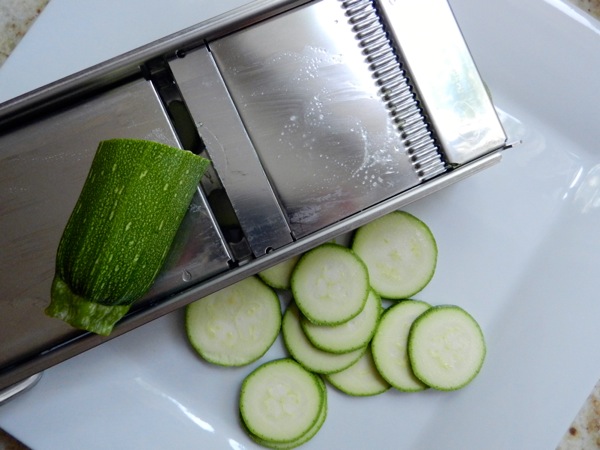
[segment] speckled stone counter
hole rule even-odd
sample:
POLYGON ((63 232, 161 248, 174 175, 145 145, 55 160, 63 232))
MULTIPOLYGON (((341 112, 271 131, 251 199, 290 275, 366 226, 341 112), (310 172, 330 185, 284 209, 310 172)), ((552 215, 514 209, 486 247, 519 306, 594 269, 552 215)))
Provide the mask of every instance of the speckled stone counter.
POLYGON ((572 3, 594 16, 600 19, 600 0, 572 0, 572 3))
MULTIPOLYGON (((0 66, 1 66, 49 1, 50 0, 0 0, 0 66)), ((574 419, 570 427, 566 430, 563 438, 557 445, 557 450, 585 450, 600 449, 600 380, 592 389, 591 393, 574 419)), ((600 0, 572 0, 573 4, 600 20, 600 0)), ((23 450, 27 448, 0 429, 0 450, 23 450)))
POLYGON ((34 21, 46 5, 49 0, 0 0, 0 67, 7 58, 34 21))
POLYGON ((558 446, 556 450, 585 450, 600 449, 600 380, 596 385, 569 428, 558 446))

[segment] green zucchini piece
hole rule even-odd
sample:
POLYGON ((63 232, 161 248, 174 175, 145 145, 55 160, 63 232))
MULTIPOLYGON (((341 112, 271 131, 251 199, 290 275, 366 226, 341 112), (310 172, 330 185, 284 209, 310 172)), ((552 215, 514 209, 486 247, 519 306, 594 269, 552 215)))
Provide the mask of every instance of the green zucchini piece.
POLYGON ((303 316, 301 321, 301 325, 304 332, 309 341, 317 348, 324 351, 334 353, 347 353, 356 350, 365 348, 372 339, 377 327, 383 308, 381 299, 375 292, 371 290, 367 298, 366 304, 361 313, 349 321, 339 325, 319 325, 315 324, 303 316))
POLYGON ((371 222, 359 228, 355 233, 352 244, 352 249, 367 266, 371 287, 383 298, 394 300, 407 299, 424 289, 433 277, 437 262, 438 248, 434 237, 428 226, 418 218, 404 211, 394 211, 371 222))
POLYGON ((389 390, 391 386, 382 376, 375 365, 372 353, 370 347, 363 354, 360 359, 350 366, 342 371, 324 376, 329 383, 336 388, 347 395, 359 397, 373 396, 378 395, 389 390))
POLYGON ((286 349, 293 358, 309 371, 320 374, 328 374, 338 372, 348 367, 357 361, 367 349, 367 346, 347 353, 333 353, 324 351, 315 347, 306 336, 301 326, 302 314, 297 306, 294 302, 290 302, 283 316, 282 325, 282 335, 286 349))
POLYGON ((282 315, 280 301, 274 290, 257 277, 251 276, 196 301, 186 307, 185 321, 186 333, 193 348, 202 358, 211 363, 224 366, 243 366, 255 361, 264 355, 272 345, 279 334, 281 327, 282 315))
POLYGON ((270 444, 292 444, 296 445, 308 435, 309 439, 320 427, 319 423, 324 419, 322 415, 323 410, 326 406, 326 391, 321 380, 315 375, 290 358, 284 358, 265 363, 258 367, 245 378, 242 384, 239 397, 239 409, 242 422, 251 436, 270 444))
POLYGON ((275 289, 288 290, 291 288, 291 275, 301 255, 297 255, 289 258, 276 265, 262 271, 258 273, 258 276, 268 285, 275 289))
POLYGON ((324 325, 339 325, 357 316, 363 309, 370 291, 367 267, 353 251, 338 244, 325 243, 303 254, 294 269, 291 276, 291 290, 296 303, 302 314, 315 324, 324 325))
POLYGON ((298 447, 306 443, 314 437, 321 428, 327 418, 328 408, 327 389, 324 382, 321 377, 317 376, 316 378, 320 386, 323 393, 323 402, 318 419, 310 429, 300 437, 294 440, 287 442, 277 442, 264 439, 257 436, 250 432, 242 422, 242 424, 247 433, 252 440, 263 447, 278 450, 290 450, 298 447))
POLYGON ((441 305, 432 307, 421 314, 413 323, 410 329, 408 340, 408 354, 414 374, 424 383, 435 389, 449 391, 460 389, 470 383, 480 371, 486 355, 486 346, 483 333, 477 321, 463 309, 454 305, 441 305))
POLYGON ((57 250, 55 274, 51 289, 51 301, 46 310, 47 315, 60 319, 75 327, 103 335, 109 335, 115 323, 126 314, 132 304, 148 291, 163 265, 178 229, 209 161, 190 152, 155 142, 130 139, 112 139, 100 143, 78 200, 64 230, 57 250))
POLYGON ((427 385, 414 376, 408 355, 408 338, 411 326, 418 317, 431 307, 427 302, 411 299, 399 302, 387 309, 383 315, 371 343, 372 352, 375 364, 382 377, 398 390, 408 392, 415 392, 427 389, 427 385))

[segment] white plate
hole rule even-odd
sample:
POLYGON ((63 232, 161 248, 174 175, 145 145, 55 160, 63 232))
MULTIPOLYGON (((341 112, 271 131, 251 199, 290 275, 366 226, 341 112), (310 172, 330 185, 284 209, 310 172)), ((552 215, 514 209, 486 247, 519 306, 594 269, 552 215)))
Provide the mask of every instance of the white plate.
MULTIPOLYGON (((427 222, 437 237, 440 252, 437 274, 419 298, 435 304, 455 302, 476 316, 487 337, 488 355, 480 376, 464 390, 446 394, 432 390, 411 395, 392 391, 373 398, 349 398, 329 388, 330 410, 325 426, 305 448, 324 449, 554 449, 600 375, 598 351, 600 307, 598 269, 600 265, 600 126, 600 29, 599 22, 560 0, 498 0, 491 2, 452 0, 452 5, 481 71, 491 89, 512 141, 522 139, 524 144, 505 153, 503 163, 406 208, 427 222)), ((176 448, 255 448, 238 425, 236 401, 241 380, 252 368, 226 369, 209 366, 198 359, 186 344, 180 310, 48 370, 35 388, 0 408, 0 425, 35 449, 176 448)), ((179 0, 91 1, 53 1, 0 72, 0 98, 5 98, 117 54, 216 13, 216 2, 179 0)), ((284 354, 280 341, 261 361, 284 354)), ((218 3, 223 10, 243 1, 218 3)))

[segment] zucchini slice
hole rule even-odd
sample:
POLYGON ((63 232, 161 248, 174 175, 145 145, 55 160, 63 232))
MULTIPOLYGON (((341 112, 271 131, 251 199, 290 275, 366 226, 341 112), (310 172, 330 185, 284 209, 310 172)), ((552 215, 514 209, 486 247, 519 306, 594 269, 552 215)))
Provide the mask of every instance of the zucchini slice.
POLYGON ((371 222, 361 227, 356 231, 352 244, 352 250, 363 260, 367 267, 371 286, 382 298, 396 300, 409 298, 424 288, 432 279, 436 267, 438 251, 436 242, 433 235, 427 225, 419 219, 404 211, 394 211, 371 222))
POLYGON ((368 346, 346 353, 332 353, 321 350, 315 347, 306 336, 301 327, 302 314, 294 302, 290 302, 283 316, 282 325, 282 334, 285 346, 291 356, 309 371, 321 374, 327 374, 340 371, 348 367, 358 360, 366 350, 368 346))
POLYGON ((192 346, 202 358, 211 363, 224 366, 242 366, 255 361, 264 355, 274 342, 280 332, 282 317, 280 302, 274 290, 259 279, 252 276, 196 301, 186 306, 185 324, 188 338, 192 346))
POLYGON ((395 388, 401 391, 412 392, 425 390, 428 386, 414 376, 408 356, 408 338, 411 326, 417 317, 430 308, 430 304, 417 300, 404 300, 397 303, 386 310, 381 319, 371 344, 375 365, 383 377, 395 388))
POLYGON ((363 309, 370 291, 368 273, 365 264, 349 249, 338 244, 327 243, 319 246, 302 255, 292 274, 291 281, 291 288, 295 301, 303 315, 308 318, 311 322, 322 325, 336 325, 346 322, 359 314, 363 309))
POLYGON ((190 152, 155 142, 131 139, 112 139, 100 143, 80 195, 64 230, 57 250, 55 274, 51 289, 51 302, 45 311, 47 315, 63 320, 72 326, 103 335, 109 335, 115 323, 126 314, 132 304, 148 291, 163 265, 178 229, 209 161, 190 152))
POLYGON ((291 285, 291 275, 301 255, 296 255, 273 266, 258 273, 258 276, 268 285, 275 289, 286 290, 290 289, 291 285))
POLYGON ((414 322, 410 329, 408 341, 408 354, 414 374, 424 383, 435 389, 447 391, 460 389, 468 384, 479 372, 483 364, 486 353, 486 346, 483 334, 479 325, 472 316, 460 307, 452 305, 441 305, 432 307, 419 316, 414 322))
POLYGON ((376 330, 383 308, 381 299, 374 291, 370 290, 365 306, 359 315, 345 323, 338 325, 316 325, 303 316, 301 322, 302 328, 306 336, 314 346, 321 350, 333 353, 345 353, 364 348, 369 344, 376 330))
POLYGON ((321 377, 317 376, 316 378, 320 386, 323 393, 323 404, 318 419, 310 429, 300 437, 294 440, 287 442, 276 442, 260 438, 252 433, 244 426, 250 438, 263 447, 270 448, 277 450, 287 450, 296 448, 306 443, 314 437, 321 428, 327 418, 328 410, 327 390, 324 382, 321 377))
POLYGON ((242 384, 239 401, 240 414, 244 425, 251 435, 267 443, 277 444, 294 443, 301 441, 318 427, 322 417, 323 410, 326 406, 326 394, 322 381, 314 374, 305 369, 295 361, 289 358, 285 358, 265 363, 257 368, 246 377, 242 384))
POLYGON ((333 374, 325 375, 326 380, 339 390, 350 396, 357 396, 362 397, 379 395, 389 390, 391 386, 381 375, 375 365, 371 349, 368 349, 357 362, 342 371, 333 374))

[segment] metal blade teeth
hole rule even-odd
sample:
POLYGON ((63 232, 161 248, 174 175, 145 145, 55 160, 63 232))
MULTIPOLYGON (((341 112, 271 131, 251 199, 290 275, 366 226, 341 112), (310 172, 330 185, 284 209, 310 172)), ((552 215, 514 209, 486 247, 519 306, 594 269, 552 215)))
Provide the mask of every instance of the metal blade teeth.
POLYGON ((380 88, 380 94, 387 107, 406 148, 416 172, 422 182, 446 171, 446 165, 443 159, 439 148, 420 107, 418 100, 409 82, 377 11, 376 0, 340 0, 345 13, 365 56, 365 60, 377 84, 380 88))

